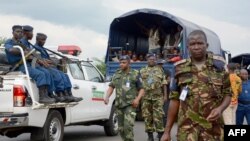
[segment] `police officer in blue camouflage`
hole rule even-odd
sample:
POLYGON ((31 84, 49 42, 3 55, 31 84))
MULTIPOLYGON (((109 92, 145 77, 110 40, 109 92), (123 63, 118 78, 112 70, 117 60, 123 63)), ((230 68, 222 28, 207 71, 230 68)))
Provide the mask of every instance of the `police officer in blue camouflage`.
POLYGON ((113 76, 112 79, 111 83, 109 84, 109 88, 107 91, 107 95, 104 101, 107 105, 109 101, 109 98, 112 94, 114 89, 116 89, 116 96, 115 103, 116 111, 118 118, 119 133, 123 141, 134 141, 134 137, 133 128, 135 120, 136 114, 136 108, 139 104, 140 100, 144 94, 144 90, 142 86, 142 82, 139 71, 131 69, 129 65, 130 65, 130 57, 127 55, 120 57, 120 69, 117 70, 113 76))
MULTIPOLYGON (((29 74, 31 78, 35 81, 39 91, 39 102, 48 104, 53 103, 56 101, 48 96, 48 88, 51 84, 51 79, 52 79, 50 74, 45 72, 41 69, 31 67, 31 63, 29 62, 27 62, 29 74)), ((7 57, 9 64, 13 65, 13 66, 17 64, 22 58, 19 49, 13 47, 13 46, 18 45, 22 36, 22 26, 18 25, 14 25, 12 28, 13 39, 8 39, 4 44, 7 57)), ((25 71, 24 65, 22 64, 16 69, 23 72, 23 73, 27 73, 25 71)), ((27 53, 27 51, 24 52, 27 53)))
MULTIPOLYGON (((36 52, 32 59, 32 60, 33 61, 29 60, 31 64, 32 67, 36 67, 36 69, 37 69, 44 72, 45 73, 47 77, 46 76, 46 81, 47 81, 49 85, 48 86, 48 93, 53 93, 55 90, 55 86, 52 75, 50 73, 46 68, 47 67, 50 65, 45 61, 41 59, 40 58, 38 54, 36 53, 38 52, 36 52), (38 59, 35 61, 34 63, 34 59, 38 59)), ((22 45, 29 48, 29 49, 33 49, 35 47, 28 41, 31 40, 32 40, 33 36, 33 27, 28 25, 24 25, 26 26, 22 26, 23 32, 23 36, 20 40, 20 45, 22 45)))
POLYGON ((37 33, 36 40, 35 49, 40 52, 40 54, 41 58, 45 60, 51 66, 47 67, 47 68, 52 75, 55 85, 55 89, 56 95, 50 94, 50 96, 54 98, 59 102, 78 102, 82 100, 82 98, 74 97, 72 94, 71 90, 72 86, 69 78, 68 75, 61 71, 57 69, 55 65, 56 65, 55 62, 52 61, 48 53, 44 47, 47 37, 48 36, 42 33, 37 33))

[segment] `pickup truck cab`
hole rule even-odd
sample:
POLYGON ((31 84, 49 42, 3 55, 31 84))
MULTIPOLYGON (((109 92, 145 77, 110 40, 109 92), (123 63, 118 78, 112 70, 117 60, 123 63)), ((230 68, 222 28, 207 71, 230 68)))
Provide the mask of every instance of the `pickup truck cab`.
MULTIPOLYGON (((1 102, 0 111, 0 135, 11 137, 16 137, 23 133, 31 133, 31 140, 38 140, 61 141, 63 140, 64 130, 64 126, 75 125, 102 125, 107 136, 114 136, 118 134, 117 116, 114 112, 114 104, 115 94, 110 98, 110 102, 107 106, 103 102, 108 85, 103 76, 100 72, 93 64, 88 61, 84 61, 76 57, 68 55, 64 55, 73 60, 66 64, 67 72, 72 84, 72 92, 74 96, 81 97, 84 99, 78 103, 58 103, 45 105, 38 103, 38 90, 34 81, 30 78, 28 74, 23 74, 22 72, 14 71, 4 75, 1 75, 2 72, 11 69, 6 60, 6 56, 4 51, 4 47, 0 47, 0 104, 1 102)), ((22 48, 17 46, 21 51, 21 52, 25 67, 27 68, 22 48)))

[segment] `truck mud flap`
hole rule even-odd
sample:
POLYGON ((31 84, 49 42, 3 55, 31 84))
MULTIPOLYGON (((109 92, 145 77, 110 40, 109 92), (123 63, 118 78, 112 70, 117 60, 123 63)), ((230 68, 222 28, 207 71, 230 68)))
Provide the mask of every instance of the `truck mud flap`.
POLYGON ((47 104, 43 104, 39 103, 32 106, 32 109, 46 109, 55 108, 68 107, 72 107, 78 104, 78 102, 72 102, 70 103, 61 103, 47 104))

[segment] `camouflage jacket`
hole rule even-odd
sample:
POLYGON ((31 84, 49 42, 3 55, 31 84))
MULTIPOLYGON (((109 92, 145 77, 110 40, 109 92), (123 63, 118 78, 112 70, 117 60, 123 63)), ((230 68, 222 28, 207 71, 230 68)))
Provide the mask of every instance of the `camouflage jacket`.
POLYGON ((145 99, 162 98, 163 94, 162 90, 162 86, 163 84, 167 84, 166 78, 162 69, 163 68, 157 67, 159 66, 150 67, 146 66, 140 70, 140 72, 142 79, 143 83, 143 87, 145 90, 144 100, 145 99))
POLYGON ((131 69, 130 69, 129 73, 126 73, 119 69, 118 69, 113 76, 112 79, 111 83, 108 85, 116 89, 116 99, 115 106, 118 108, 123 108, 127 106, 131 105, 132 102, 136 97, 138 93, 138 89, 139 91, 142 87, 141 77, 139 73, 139 71, 131 69))
MULTIPOLYGON (((225 68, 225 64, 224 59, 219 56, 216 56, 211 53, 207 53, 207 59, 205 65, 199 72, 197 68, 192 62, 191 59, 183 60, 180 61, 175 64, 175 72, 176 70, 175 78, 177 85, 176 89, 172 90, 170 94, 170 99, 174 99, 178 100, 183 87, 188 87, 188 93, 185 101, 181 101, 180 104, 178 117, 178 125, 184 127, 192 125, 199 125, 205 128, 211 128, 212 124, 205 119, 210 114, 211 110, 219 106, 222 102, 224 97, 227 95, 231 96, 231 90, 230 86, 229 75, 225 68)), ((223 124, 222 118, 217 121, 217 125, 223 124)))

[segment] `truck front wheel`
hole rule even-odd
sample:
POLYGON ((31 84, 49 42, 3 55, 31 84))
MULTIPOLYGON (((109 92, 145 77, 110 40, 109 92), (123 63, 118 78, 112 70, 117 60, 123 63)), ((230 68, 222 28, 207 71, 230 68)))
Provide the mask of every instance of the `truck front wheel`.
POLYGON ((38 128, 34 129, 31 133, 31 140, 38 141, 61 141, 63 140, 64 132, 64 124, 63 119, 59 111, 55 110, 53 110, 49 112, 48 116, 43 128, 38 128))
POLYGON ((116 136, 118 133, 118 123, 117 114, 115 112, 115 107, 113 104, 111 111, 111 113, 109 119, 104 126, 104 130, 107 136, 116 136))

